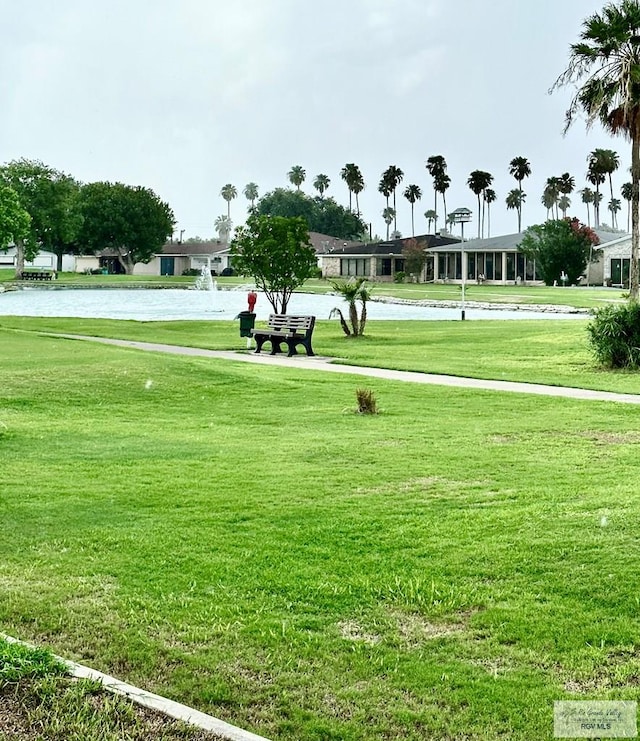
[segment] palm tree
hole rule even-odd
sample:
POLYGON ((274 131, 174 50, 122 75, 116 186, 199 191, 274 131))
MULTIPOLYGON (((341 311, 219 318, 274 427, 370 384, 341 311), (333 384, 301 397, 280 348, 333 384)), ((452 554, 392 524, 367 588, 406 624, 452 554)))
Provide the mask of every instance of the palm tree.
POLYGON ((508 211, 512 209, 517 211, 518 221, 518 231, 521 232, 521 208, 522 204, 526 198, 526 194, 520 189, 512 189, 508 194, 505 200, 508 211))
POLYGON ((228 242, 228 239, 233 227, 233 223, 229 217, 225 215, 221 215, 216 218, 214 225, 215 228, 218 233, 219 239, 223 242, 228 242))
POLYGON ((484 171, 477 170, 470 173, 467 184, 472 191, 477 197, 478 203, 478 238, 482 237, 484 232, 484 223, 483 215, 481 216, 481 197, 486 189, 490 186, 493 180, 493 176, 489 173, 484 171))
POLYGON ((568 196, 574 191, 575 187, 575 179, 568 172, 564 172, 559 178, 559 188, 560 194, 568 196))
POLYGON ((559 219, 558 206, 558 202, 561 192, 561 179, 557 177, 553 176, 548 178, 546 182, 543 197, 545 197, 552 203, 551 210, 555 219, 559 219), (554 216, 553 209, 555 206, 555 214, 554 216))
POLYGON ((386 201, 386 207, 389 207, 389 199, 393 192, 393 188, 390 182, 383 176, 379 182, 378 191, 385 197, 386 201))
POLYGON ((258 186, 255 182, 250 182, 244 187, 243 192, 244 196, 250 201, 250 206, 252 210, 255 206, 255 201, 258 197, 258 186))
POLYGON ((371 296, 371 292, 366 283, 366 278, 351 278, 348 280, 336 280, 331 282, 333 289, 348 303, 349 318, 351 325, 350 329, 342 314, 341 310, 337 307, 331 310, 329 317, 331 318, 335 315, 339 317, 342 329, 347 336, 362 336, 364 332, 367 319, 367 314, 366 305, 371 296), (356 304, 358 300, 361 304, 361 311, 359 318, 356 304))
MULTIPOLYGON (((518 190, 522 195, 522 182, 525 177, 529 177, 531 174, 531 167, 527 158, 520 156, 513 158, 509 164, 509 174, 513 176, 518 183, 518 190)), ((518 212, 518 232, 521 232, 521 215, 522 205, 525 199, 521 196, 518 200, 518 206, 516 207, 518 212)))
POLYGON ((588 226, 590 226, 590 214, 589 205, 594 203, 594 192, 590 188, 586 187, 579 191, 582 201, 586 205, 587 209, 587 218, 588 226))
POLYGON ((570 198, 566 195, 562 195, 558 200, 557 204, 558 208, 562 211, 563 218, 566 218, 567 214, 567 210, 571 207, 571 202, 570 198))
MULTIPOLYGON (((445 158, 441 155, 436 155, 428 158, 426 164, 426 168, 433 179, 434 185, 434 210, 435 214, 434 223, 434 230, 435 230, 438 218, 437 213, 437 194, 443 192, 437 187, 438 183, 442 183, 442 179, 446 174, 447 166, 445 158)), ((446 221, 446 212, 445 214, 445 223, 446 221)))
POLYGON ((601 163, 596 153, 595 149, 587 158, 588 166, 586 178, 588 182, 595 186, 594 203, 594 222, 597 229, 599 225, 600 216, 599 211, 599 204, 601 200, 600 187, 605 181, 605 176, 601 169, 601 163))
POLYGON ((550 211, 552 216, 554 215, 553 210, 554 206, 557 204, 558 196, 549 190, 546 186, 541 198, 541 202, 545 207, 547 212, 546 217, 548 221, 550 217, 550 211))
POLYGON ((637 77, 640 66, 640 3, 636 0, 620 0, 619 4, 608 3, 600 13, 595 13, 584 21, 579 43, 572 44, 569 67, 558 79, 554 87, 583 82, 573 97, 566 115, 566 130, 572 124, 579 112, 584 111, 587 117, 587 128, 598 120, 610 133, 626 135, 631 141, 632 157, 631 173, 632 177, 632 242, 630 276, 630 300, 637 303, 639 294, 640 217, 639 199, 640 193, 640 82, 637 77))
POLYGON ((331 182, 329 177, 325 174, 318 174, 314 180, 313 186, 319 193, 321 198, 323 197, 324 193, 328 188, 331 182))
POLYGON ((230 202, 237 197, 237 190, 235 186, 231 184, 226 184, 221 188, 220 194, 227 203, 227 215, 230 220, 230 202))
POLYGON ((433 222, 434 226, 434 233, 435 231, 435 227, 437 223, 437 219, 438 217, 436 211, 432 209, 428 209, 430 210, 425 211, 424 216, 427 221, 427 225, 428 233, 430 233, 431 225, 433 222))
POLYGON ((361 172, 359 168, 356 168, 356 170, 351 186, 353 192, 355 196, 356 206, 356 213, 358 217, 360 216, 359 201, 359 195, 365 187, 364 179, 361 172))
POLYGON ((386 236, 387 242, 389 239, 389 232, 391 223, 394 221, 395 215, 395 210, 391 207, 386 206, 383 210, 382 213, 383 220, 385 221, 387 227, 386 232, 386 236))
POLYGON ((362 175, 359 167, 353 163, 348 163, 341 169, 341 178, 347 185, 349 192, 349 211, 352 212, 352 195, 354 192, 354 187, 358 182, 363 181, 362 175))
POLYGON ((445 224, 447 220, 446 194, 446 190, 450 187, 451 180, 449 176, 445 172, 435 178, 434 185, 436 192, 441 194, 443 200, 444 218, 445 224))
POLYGON ((398 229, 396 221, 397 217, 396 192, 397 187, 402 181, 404 174, 401 169, 394 165, 390 165, 384 173, 382 177, 392 186, 394 218, 394 230, 398 229))
POLYGON ((453 228, 456 223, 456 218, 455 214, 451 213, 446 218, 447 230, 451 235, 453 232, 453 228))
MULTIPOLYGON (((611 201, 615 200, 613 191, 612 180, 612 174, 619 168, 619 156, 614 150, 606 149, 595 149, 593 153, 598 164, 598 170, 603 176, 608 177, 610 187, 611 201)), ((615 213, 612 211, 612 228, 616 227, 615 213)))
POLYGON ((287 176, 291 184, 295 185, 297 190, 299 191, 302 184, 306 178, 306 171, 300 166, 293 166, 287 174, 287 176))
POLYGON ((497 200, 497 196, 494 190, 490 188, 485 189, 483 196, 484 203, 486 203, 487 211, 487 236, 489 239, 491 235, 490 208, 491 204, 497 200))
POLYGON ((622 196, 627 202, 627 232, 631 231, 630 230, 630 219, 631 203, 633 192, 633 187, 632 183, 628 182, 622 185, 621 192, 622 196))
POLYGON ((608 205, 608 209, 611 213, 612 217, 612 226, 617 223, 617 214, 621 209, 621 203, 620 199, 613 198, 608 205))
POLYGON ((412 236, 415 236, 414 221, 414 205, 416 201, 421 199, 422 193, 420 186, 413 184, 407 186, 404 192, 404 197, 408 200, 411 205, 412 236))

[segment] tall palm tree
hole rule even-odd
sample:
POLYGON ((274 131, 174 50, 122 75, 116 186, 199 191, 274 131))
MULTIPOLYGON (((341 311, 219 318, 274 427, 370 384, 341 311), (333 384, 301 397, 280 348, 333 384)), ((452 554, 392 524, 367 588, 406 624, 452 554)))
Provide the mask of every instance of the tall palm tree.
POLYGON ((231 184, 226 184, 221 188, 220 194, 227 203, 227 215, 230 220, 230 202, 237 197, 237 190, 235 186, 231 184))
POLYGON ((480 239, 483 234, 483 220, 481 217, 481 197, 486 189, 490 186, 493 180, 493 176, 486 171, 476 170, 471 172, 467 182, 467 184, 472 191, 476 195, 478 202, 478 238, 480 239))
POLYGON ((299 191, 302 184, 306 178, 306 172, 302 166, 297 165, 292 167, 290 171, 286 174, 291 184, 295 185, 297 190, 299 191))
MULTIPOLYGON (((612 182, 612 174, 619 168, 619 156, 614 150, 608 149, 597 149, 593 151, 598 163, 598 168, 602 175, 608 177, 610 188, 611 201, 615 200, 612 182)), ((614 211, 612 214, 612 226, 614 229, 617 225, 614 211)))
POLYGON ((574 191, 575 187, 575 179, 568 172, 564 172, 559 178, 559 183, 558 187, 561 195, 570 195, 574 191))
POLYGON ((250 182, 244 187, 243 192, 244 196, 250 201, 250 206, 252 210, 255 206, 255 202, 258 197, 258 186, 255 182, 250 182))
POLYGON ((393 188, 391 183, 383 176, 379 182, 378 191, 385 197, 386 201, 386 207, 389 207, 389 199, 393 192, 393 188))
POLYGON ((359 201, 359 195, 365 187, 365 183, 361 171, 357 167, 351 185, 351 187, 355 197, 356 209, 356 213, 358 217, 360 216, 359 201))
POLYGON ((571 125, 581 110, 587 114, 587 127, 599 120, 605 129, 614 134, 623 134, 631 140, 632 158, 632 242, 630 276, 630 299, 637 303, 639 296, 640 213, 640 81, 637 76, 640 65, 640 3, 636 0, 621 0, 618 4, 608 3, 600 13, 595 13, 584 21, 579 43, 571 45, 570 65, 557 81, 556 86, 583 82, 574 95, 566 116, 566 129, 571 125))
POLYGON ((483 194, 483 198, 487 208, 487 237, 490 238, 491 234, 490 209, 491 204, 497 200, 497 196, 494 190, 490 188, 486 188, 483 194))
POLYGON ((594 203, 594 192, 590 188, 586 187, 579 191, 582 201, 586 205, 587 209, 587 221, 589 227, 590 225, 590 212, 589 205, 594 203))
POLYGON ((518 218, 518 231, 521 232, 521 208, 522 204, 526 198, 526 194, 520 189, 512 189, 508 194, 505 200, 506 204, 508 210, 516 210, 518 218))
POLYGON ((404 197, 408 200, 411 205, 411 214, 412 232, 412 236, 415 236, 414 219, 414 205, 416 201, 421 199, 422 193, 420 186, 413 184, 407 186, 404 192, 404 197))
POLYGON ((352 196, 354 192, 354 187, 358 182, 363 181, 362 175, 359 167, 353 163, 347 163, 342 169, 340 174, 342 179, 347 185, 349 192, 349 211, 352 212, 352 196))
POLYGON ((214 225, 215 228, 218 233, 219 239, 223 242, 228 242, 229 236, 232 230, 233 226, 231 219, 225 215, 221 215, 216 218, 214 225))
POLYGON ((321 198, 323 197, 324 193, 328 188, 331 182, 329 177, 325 174, 318 174, 314 180, 313 186, 319 193, 321 198))
POLYGON ((561 194, 561 179, 557 177, 553 176, 548 178, 545 184, 544 194, 543 197, 547 197, 547 200, 552 202, 551 212, 555 219, 559 219, 558 206, 558 201, 561 194), (554 206, 555 208, 555 214, 554 211, 554 206))
MULTIPOLYGON (((445 224, 447 220, 446 191, 450 187, 451 179, 445 172, 435 178, 434 185, 435 190, 442 196, 443 203, 444 217, 445 224)), ((436 219, 438 218, 436 215, 436 219)))
MULTIPOLYGON (((531 167, 528 159, 519 155, 518 157, 513 158, 509 164, 509 174, 513 176, 518 183, 518 189, 522 195, 522 181, 531 175, 531 167)), ((518 214, 518 232, 522 231, 521 227, 522 205, 525 199, 521 196, 517 201, 518 205, 516 207, 518 214)))
POLYGON ((562 212, 563 219, 567 217, 567 211, 571 205, 571 201, 568 196, 563 194, 558 200, 557 206, 562 212))
POLYGON ((543 194, 541 198, 541 202, 546 209, 546 219, 549 220, 550 216, 550 212, 552 217, 555 215, 553 210, 557 203, 558 197, 557 195, 550 191, 548 187, 545 187, 543 194))
POLYGON ((404 175, 403 171, 395 165, 390 165, 383 174, 383 176, 393 187, 393 199, 394 221, 394 230, 397 230, 397 217, 396 194, 397 186, 402 182, 404 175))
POLYGON ((386 224, 386 239, 388 242, 389 238, 390 225, 394 221, 395 217, 395 210, 391 207, 385 207, 382 212, 383 219, 386 224))
POLYGON ((621 209, 622 205, 620 199, 612 198, 608 205, 608 209, 611 213, 612 217, 612 225, 617 224, 617 214, 621 209))
POLYGON ((433 222, 434 226, 434 231, 435 233, 435 228, 437 224, 437 219, 438 217, 436 211, 432 209, 428 209, 430 210, 425 211, 424 216, 427 221, 427 232, 430 233, 431 225, 433 222))
POLYGON ((631 231, 630 230, 630 220, 631 202, 633 194, 633 187, 632 183, 628 182, 623 184, 621 191, 622 196, 627 202, 627 232, 631 231))
MULTIPOLYGON (((434 223, 434 231, 436 227, 438 217, 437 212, 437 199, 438 193, 443 193, 443 191, 438 188, 438 183, 442 184, 447 171, 447 164, 445 158, 441 155, 436 155, 428 158, 426 164, 426 168, 433 179, 434 186, 434 210, 435 214, 434 223)), ((446 212, 445 214, 445 223, 446 221, 446 212)))

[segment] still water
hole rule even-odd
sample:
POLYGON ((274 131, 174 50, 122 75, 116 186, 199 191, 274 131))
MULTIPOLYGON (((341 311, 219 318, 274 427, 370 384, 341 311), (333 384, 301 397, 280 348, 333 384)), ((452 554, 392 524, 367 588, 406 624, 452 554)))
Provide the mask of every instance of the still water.
MULTIPOLYGON (((38 287, 0 293, 0 315, 129 319, 147 321, 188 320, 233 320, 239 312, 247 309, 247 292, 243 290, 223 290, 205 291, 189 289, 62 289, 38 287)), ((460 308, 437 308, 412 304, 401 304, 372 301, 367 304, 368 319, 407 320, 460 320, 460 308)), ((328 319, 331 308, 338 307, 345 313, 346 305, 339 297, 325 294, 293 294, 288 309, 289 314, 313 314, 319 319, 328 319)), ((479 309, 466 307, 466 318, 470 320, 491 319, 531 319, 584 318, 584 314, 568 314, 519 310, 479 309)), ((255 312, 259 320, 267 319, 272 310, 264 294, 259 292, 255 312)))

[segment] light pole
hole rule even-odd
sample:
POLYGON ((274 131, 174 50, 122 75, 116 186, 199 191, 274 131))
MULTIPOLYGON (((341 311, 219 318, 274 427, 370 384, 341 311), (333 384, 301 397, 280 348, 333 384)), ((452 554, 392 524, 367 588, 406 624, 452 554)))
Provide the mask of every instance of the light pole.
POLYGON ((461 320, 465 321, 465 292, 467 272, 466 260, 466 256, 464 248, 464 224, 472 220, 472 213, 469 209, 463 208, 458 208, 450 214, 453 223, 460 224, 461 228, 461 309, 461 320))

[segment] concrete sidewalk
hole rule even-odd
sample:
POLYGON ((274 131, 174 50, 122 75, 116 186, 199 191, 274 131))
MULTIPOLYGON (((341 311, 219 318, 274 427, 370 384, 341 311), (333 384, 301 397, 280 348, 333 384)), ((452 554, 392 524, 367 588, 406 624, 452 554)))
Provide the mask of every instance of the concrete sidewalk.
POLYGON ((529 394, 595 401, 603 401, 630 404, 640 404, 640 395, 536 384, 471 378, 368 367, 345 365, 326 357, 299 355, 289 358, 282 355, 271 356, 244 351, 221 351, 154 343, 77 335, 53 333, 49 335, 69 339, 90 341, 147 351, 159 352, 186 356, 224 359, 258 364, 353 375, 423 384, 492 391, 529 394))

